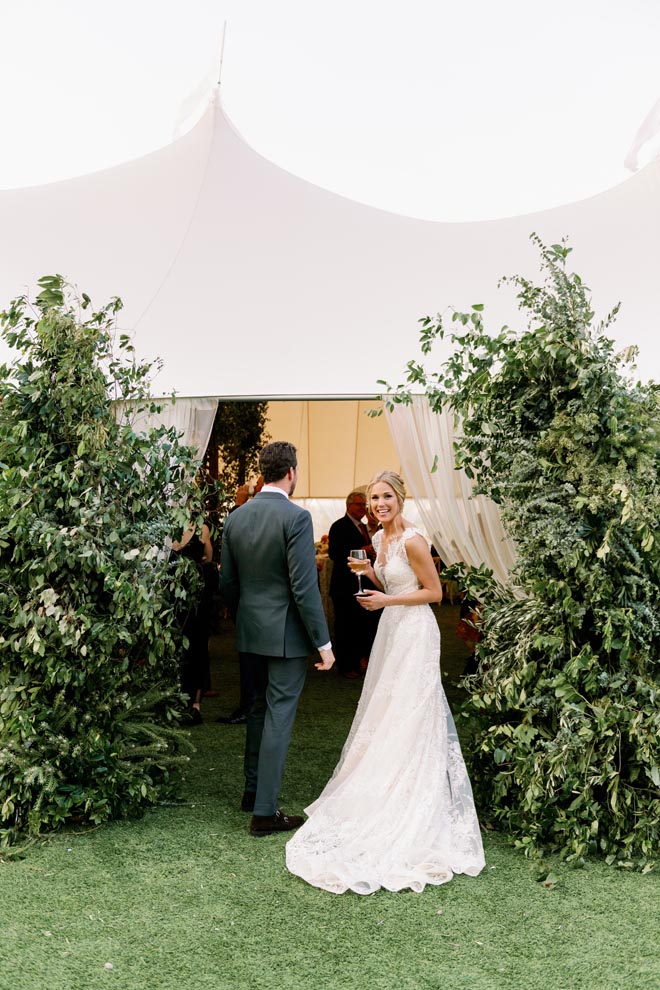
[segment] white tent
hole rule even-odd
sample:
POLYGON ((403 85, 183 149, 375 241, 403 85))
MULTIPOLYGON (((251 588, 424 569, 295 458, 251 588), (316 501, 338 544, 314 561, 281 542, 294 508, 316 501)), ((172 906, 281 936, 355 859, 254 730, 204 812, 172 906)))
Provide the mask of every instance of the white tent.
POLYGON ((660 163, 654 162, 617 187, 581 202, 529 216, 480 223, 448 224, 410 219, 363 206, 318 188, 272 165, 244 143, 225 115, 216 93, 203 117, 186 136, 148 156, 102 172, 41 187, 0 192, 0 296, 3 301, 34 286, 39 275, 61 272, 99 302, 119 294, 126 304, 121 326, 135 335, 139 356, 161 356, 165 363, 157 388, 188 396, 370 396, 379 392, 378 378, 399 382, 406 361, 417 356, 417 318, 452 305, 462 309, 477 301, 487 304, 487 324, 516 323, 514 293, 496 288, 500 275, 538 270, 537 256, 527 237, 533 230, 552 243, 569 234, 576 266, 593 292, 598 310, 604 314, 619 299, 624 306, 613 332, 622 345, 639 344, 644 375, 659 375, 660 352, 655 333, 656 285, 660 262, 660 163))
MULTIPOLYGON (((637 343, 644 376, 659 376, 660 351, 655 330, 657 274, 660 269, 660 164, 657 160, 619 186, 589 199, 529 216, 478 223, 449 224, 411 219, 364 206, 309 184, 266 161, 243 141, 224 113, 216 91, 200 121, 182 138, 150 155, 115 168, 47 186, 0 192, 0 296, 4 301, 26 290, 34 294, 37 277, 59 271, 100 303, 117 294, 125 301, 120 326, 134 334, 138 356, 165 360, 156 390, 190 397, 365 398, 381 392, 378 379, 400 382, 407 361, 417 357, 417 319, 451 305, 461 308, 484 302, 489 327, 518 321, 513 291, 496 291, 501 274, 538 272, 538 257, 528 238, 533 230, 549 243, 569 235, 576 267, 592 290, 597 309, 603 315, 620 299, 624 306, 612 332, 622 347, 637 343)), ((431 520, 426 527, 448 561, 459 555, 478 564, 457 531, 448 536, 431 520)), ((461 525, 474 526, 469 545, 476 547, 486 538, 502 543, 477 510, 471 523, 460 511, 461 525)), ((391 421, 401 465, 409 426, 391 421)), ((447 463, 446 498, 464 499, 447 463)), ((417 457, 428 457, 423 432, 422 416, 418 432, 417 457)), ((429 504, 428 486, 419 496, 429 504)), ((356 433, 348 445, 359 447, 356 433)))

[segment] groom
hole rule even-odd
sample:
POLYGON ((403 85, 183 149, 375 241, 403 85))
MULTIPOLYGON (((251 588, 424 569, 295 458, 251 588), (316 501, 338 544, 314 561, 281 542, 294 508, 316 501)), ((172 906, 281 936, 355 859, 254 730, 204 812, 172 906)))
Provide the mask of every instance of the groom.
POLYGON ((304 822, 302 816, 287 816, 278 809, 278 795, 297 706, 307 672, 307 657, 316 647, 321 659, 315 666, 321 670, 331 669, 334 659, 318 586, 311 515, 289 500, 297 482, 297 457, 294 445, 279 441, 267 444, 259 454, 259 467, 265 481, 260 493, 229 516, 223 529, 220 588, 236 623, 236 646, 252 667, 257 697, 248 717, 244 769, 246 780, 241 809, 254 811, 249 830, 254 837, 296 829, 304 822))

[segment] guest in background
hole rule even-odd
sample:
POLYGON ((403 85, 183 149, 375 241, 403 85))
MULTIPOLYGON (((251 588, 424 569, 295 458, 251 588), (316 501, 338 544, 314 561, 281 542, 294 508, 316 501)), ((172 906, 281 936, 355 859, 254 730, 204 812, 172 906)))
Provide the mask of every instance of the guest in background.
POLYGON ((236 490, 235 497, 235 506, 229 511, 232 512, 237 508, 243 505, 263 488, 264 480, 260 474, 255 484, 252 482, 243 484, 236 490))
POLYGON ((455 635, 462 640, 469 649, 470 653, 463 671, 463 676, 474 675, 478 670, 478 663, 475 652, 476 646, 484 636, 480 630, 481 604, 478 600, 465 597, 461 604, 459 618, 455 631, 455 635))
POLYGON ((189 698, 189 715, 193 724, 202 724, 201 700, 210 683, 208 643, 215 583, 215 575, 212 563, 213 551, 208 524, 204 523, 198 530, 194 525, 183 532, 181 539, 172 541, 173 555, 194 560, 201 584, 196 588, 190 588, 182 620, 182 630, 189 643, 182 656, 181 672, 182 691, 189 698), (212 575, 209 581, 209 570, 212 575))
MULTIPOLYGON (((345 515, 333 523, 328 534, 329 556, 333 563, 330 585, 330 595, 333 601, 335 620, 334 646, 339 674, 349 679, 356 679, 366 667, 380 617, 380 611, 366 611, 361 609, 355 598, 358 588, 356 578, 347 565, 347 559, 352 549, 365 549, 370 561, 376 559, 367 527, 363 521, 366 511, 366 497, 362 491, 354 490, 347 495, 345 515)), ((365 582, 364 588, 373 587, 369 582, 365 582)))

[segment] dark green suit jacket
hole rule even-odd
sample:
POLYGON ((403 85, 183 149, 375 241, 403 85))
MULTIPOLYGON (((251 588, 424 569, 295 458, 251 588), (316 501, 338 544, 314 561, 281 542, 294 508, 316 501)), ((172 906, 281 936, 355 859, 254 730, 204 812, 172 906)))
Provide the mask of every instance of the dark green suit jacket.
POLYGON ((303 657, 329 642, 330 638, 319 593, 311 514, 275 492, 260 492, 250 501, 229 515, 223 530, 220 578, 220 587, 227 605, 236 621, 236 643, 238 651, 278 657, 303 657))

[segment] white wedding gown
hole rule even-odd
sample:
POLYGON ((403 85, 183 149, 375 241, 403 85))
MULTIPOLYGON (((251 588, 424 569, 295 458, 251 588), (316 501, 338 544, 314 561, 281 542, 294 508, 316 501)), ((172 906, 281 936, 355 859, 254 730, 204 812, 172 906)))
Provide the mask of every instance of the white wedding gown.
MULTIPOLYGON (((426 884, 445 884, 456 872, 476 876, 486 864, 471 788, 452 717, 440 679, 440 633, 431 608, 427 604, 415 606, 388 606, 383 610, 356 714, 338 765, 320 797, 305 810, 310 817, 286 845, 286 868, 314 886, 339 894, 348 890, 367 895, 382 887, 392 891, 409 888, 419 893, 426 884)), ((406 554, 405 542, 419 531, 409 528, 389 548, 384 564, 377 562, 374 571, 388 594, 400 595, 420 587, 406 554)), ((381 533, 376 533, 373 543, 377 553, 380 549, 381 533)))

